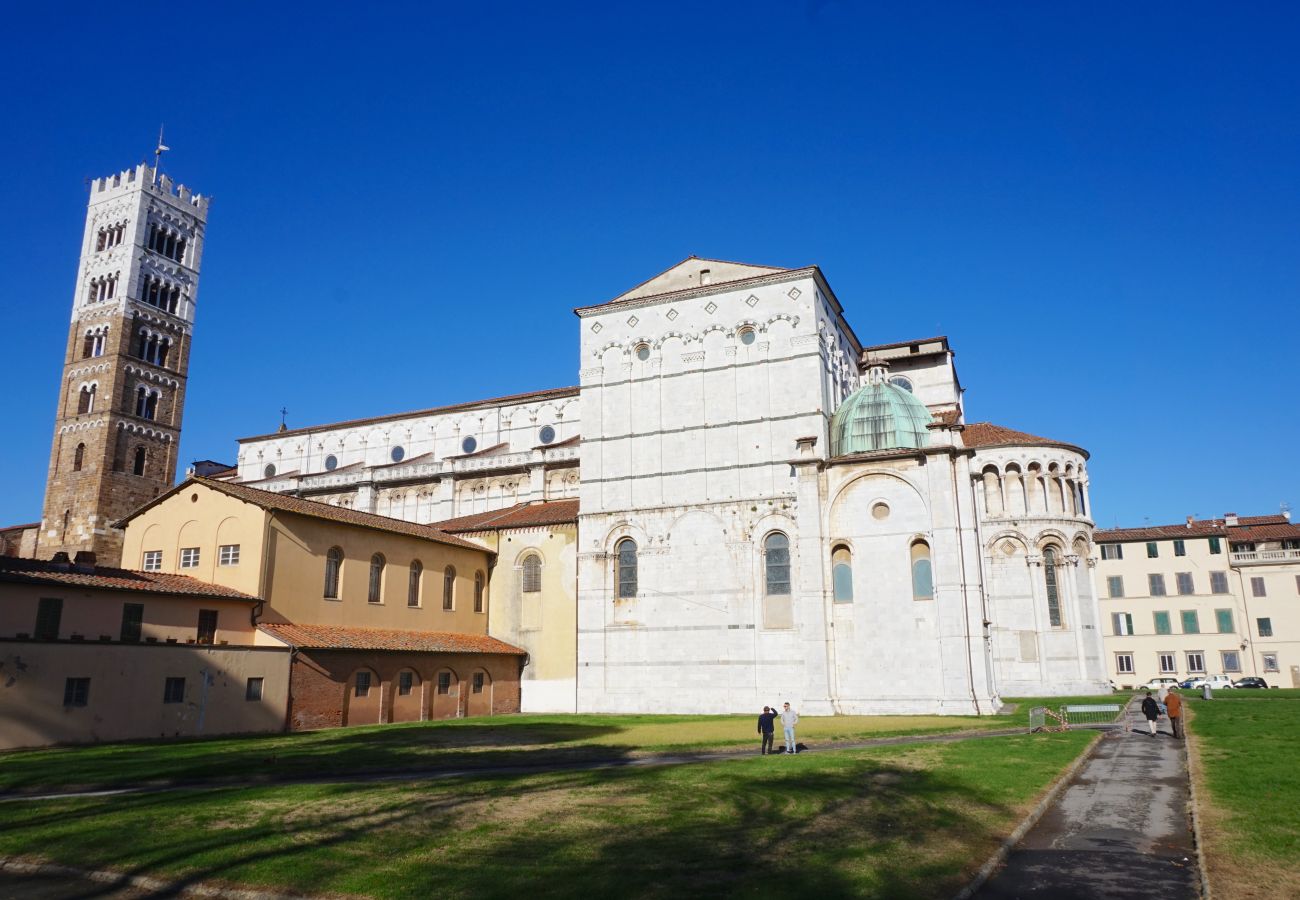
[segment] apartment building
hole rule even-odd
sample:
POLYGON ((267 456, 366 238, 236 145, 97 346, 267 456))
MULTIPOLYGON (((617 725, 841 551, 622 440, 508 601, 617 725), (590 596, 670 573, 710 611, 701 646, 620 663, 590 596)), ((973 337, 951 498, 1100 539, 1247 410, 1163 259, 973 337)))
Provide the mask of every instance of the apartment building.
POLYGON ((1230 512, 1220 519, 1198 520, 1190 517, 1182 524, 1096 531, 1097 571, 1107 664, 1112 681, 1123 688, 1139 685, 1157 676, 1184 678, 1202 674, 1225 674, 1230 677, 1261 676, 1272 686, 1300 687, 1300 526, 1291 523, 1287 514, 1240 517, 1230 512))

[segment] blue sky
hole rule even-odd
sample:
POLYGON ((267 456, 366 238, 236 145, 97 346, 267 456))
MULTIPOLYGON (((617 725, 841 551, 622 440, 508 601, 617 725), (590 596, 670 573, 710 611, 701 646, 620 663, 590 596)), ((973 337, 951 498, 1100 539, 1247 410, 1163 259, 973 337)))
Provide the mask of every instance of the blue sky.
POLYGON ((576 383, 578 330, 571 308, 605 300, 689 254, 770 264, 823 266, 860 338, 873 344, 946 332, 953 342, 971 421, 986 420, 1084 445, 1092 452, 1092 502, 1100 525, 1277 511, 1280 502, 1300 503, 1294 378, 1300 250, 1300 12, 1290 4, 855 3, 826 1, 733 4, 256 4, 178 4, 146 10, 101 4, 10 11, 7 47, 0 264, 8 294, 0 345, 8 391, 6 439, 0 443, 0 524, 38 520, 86 199, 85 182, 143 160, 165 121, 171 174, 213 197, 180 458, 234 460, 237 437, 274 430, 283 405, 293 427, 576 383))

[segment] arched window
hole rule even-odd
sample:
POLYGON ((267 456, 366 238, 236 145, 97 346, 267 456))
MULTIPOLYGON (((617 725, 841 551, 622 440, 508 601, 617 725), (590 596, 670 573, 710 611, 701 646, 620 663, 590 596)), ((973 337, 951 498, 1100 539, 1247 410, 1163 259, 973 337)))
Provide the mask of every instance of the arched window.
POLYGON ((93 354, 95 343, 95 336, 89 332, 85 335, 83 347, 83 358, 91 357, 93 354))
POLYGON ((89 385, 83 385, 80 390, 78 401, 78 414, 86 414, 94 412, 94 403, 96 392, 96 385, 93 384, 89 385))
POLYGON ((1062 618, 1056 569, 1057 565, 1057 557, 1055 548, 1049 547, 1043 550, 1043 566, 1050 627, 1062 627, 1063 622, 1062 618))
POLYGON ((142 476, 145 474, 146 456, 146 452, 144 447, 137 447, 135 451, 133 463, 133 473, 138 476, 142 476))
POLYGON ((522 565, 522 591, 526 593, 532 593, 541 591, 541 558, 536 554, 530 554, 524 558, 522 565))
POLYGON ((482 571, 475 572, 474 589, 474 612, 479 613, 484 612, 485 575, 482 571))
POLYGON ((852 557, 850 549, 842 544, 834 548, 832 552, 832 569, 833 597, 835 602, 853 602, 852 563, 852 557))
POLYGON ((765 574, 766 593, 770 596, 779 595, 783 596, 791 594, 789 540, 782 532, 773 532, 767 536, 764 542, 765 574))
POLYGON ((327 599, 338 599, 341 568, 341 564, 343 560, 343 554, 340 548, 334 547, 328 550, 325 569, 324 592, 323 596, 327 599))
POLYGON ((456 572, 453 566, 447 566, 444 572, 443 599, 443 610, 454 610, 454 591, 456 572))
POLYGON ((410 567, 408 586, 408 607, 420 607, 420 591, 422 572, 422 563, 418 560, 413 560, 410 567))
POLYGON ((75 450, 74 456, 73 471, 81 471, 83 467, 85 448, 85 443, 79 443, 75 450))
POLYGON ((913 593, 913 600, 932 600, 934 595, 932 566, 931 562, 929 545, 924 541, 915 541, 910 548, 910 558, 913 593))
POLYGON ((384 555, 376 553, 371 557, 368 591, 368 603, 381 603, 381 594, 383 573, 385 564, 384 555))
POLYGON ((638 575, 637 544, 630 538, 624 538, 616 544, 616 554, 617 598, 633 598, 637 595, 638 583, 638 575))

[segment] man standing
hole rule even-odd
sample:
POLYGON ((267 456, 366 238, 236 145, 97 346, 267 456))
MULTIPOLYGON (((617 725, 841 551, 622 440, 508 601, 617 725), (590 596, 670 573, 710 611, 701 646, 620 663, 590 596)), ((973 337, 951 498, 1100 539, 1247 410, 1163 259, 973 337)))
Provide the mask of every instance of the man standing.
POLYGON ((791 708, 790 704, 786 702, 780 717, 783 724, 784 735, 786 746, 786 753, 791 754, 796 753, 795 738, 795 727, 799 720, 797 712, 791 708))
POLYGON ((765 706, 762 713, 758 718, 758 732, 761 736, 761 754, 766 755, 773 752, 774 736, 774 721, 777 715, 770 707, 765 706))
POLYGON ((1160 715, 1159 706, 1156 700, 1152 697, 1152 692, 1148 690, 1141 704, 1141 710, 1148 723, 1150 735, 1154 737, 1157 733, 1157 721, 1160 715))
POLYGON ((1181 697, 1176 690, 1170 690, 1166 698, 1167 714, 1171 724, 1173 735, 1176 739, 1182 739, 1183 733, 1181 722, 1181 711, 1182 702, 1181 697))

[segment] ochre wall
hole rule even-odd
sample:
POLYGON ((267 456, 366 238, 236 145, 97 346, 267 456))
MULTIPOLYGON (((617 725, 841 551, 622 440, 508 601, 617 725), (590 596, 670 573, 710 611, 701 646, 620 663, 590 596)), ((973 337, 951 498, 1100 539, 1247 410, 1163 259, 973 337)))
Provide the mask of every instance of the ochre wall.
POLYGON ((0 742, 0 749, 58 744, 168 737, 280 731, 285 726, 290 652, 285 648, 241 648, 213 646, 31 642, 0 639, 0 742), (83 707, 63 707, 65 680, 70 677, 90 678, 88 704, 83 707), (163 704, 164 686, 166 677, 185 677, 184 702, 163 704), (247 678, 264 678, 262 700, 246 701, 247 678), (210 679, 205 691, 202 683, 205 675, 210 679))

